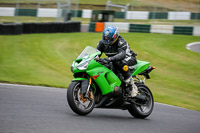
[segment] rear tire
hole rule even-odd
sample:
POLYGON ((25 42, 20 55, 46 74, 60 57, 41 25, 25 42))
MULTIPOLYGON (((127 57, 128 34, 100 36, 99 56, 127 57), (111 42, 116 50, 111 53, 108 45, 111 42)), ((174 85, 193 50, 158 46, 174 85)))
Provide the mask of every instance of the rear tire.
POLYGON ((129 113, 136 118, 140 118, 143 119, 147 117, 152 113, 154 105, 154 101, 153 96, 149 88, 143 84, 139 84, 137 85, 139 92, 140 90, 144 91, 147 98, 147 102, 144 104, 141 104, 140 102, 139 100, 138 103, 139 103, 142 105, 137 104, 131 104, 128 109, 129 113))
POLYGON ((94 108, 95 102, 94 96, 94 92, 90 87, 90 90, 88 91, 92 92, 93 97, 92 101, 91 99, 87 99, 87 100, 88 101, 84 102, 80 99, 80 95, 81 83, 79 82, 71 82, 71 83, 68 88, 67 93, 67 100, 70 107, 74 112, 80 115, 86 115, 90 113, 94 108))

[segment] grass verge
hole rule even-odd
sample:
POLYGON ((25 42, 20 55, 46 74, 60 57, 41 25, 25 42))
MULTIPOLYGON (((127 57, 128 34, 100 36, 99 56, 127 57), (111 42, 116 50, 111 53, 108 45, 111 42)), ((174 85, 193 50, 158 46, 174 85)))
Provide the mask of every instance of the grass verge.
MULTIPOLYGON (((185 25, 189 26, 190 24, 191 26, 198 25, 199 27, 200 23, 200 20, 175 20, 157 19, 139 20, 130 20, 118 19, 114 19, 114 22, 126 22, 136 24, 146 24, 163 25, 185 25)), ((34 22, 38 23, 43 22, 56 22, 56 18, 48 17, 38 17, 20 16, 11 17, 9 16, 0 16, 0 23, 9 22, 27 23, 34 22)), ((79 21, 83 24, 89 24, 91 19, 89 18, 72 17, 71 20, 72 21, 79 21)))
MULTIPOLYGON (((16 83, 36 85, 41 85, 59 87, 67 88, 73 78, 70 70, 70 66, 72 62, 87 45, 95 47, 97 43, 101 38, 101 33, 65 33, 63 34, 59 33, 57 34, 37 34, 15 35, 0 36, 0 82, 16 83)), ((151 89, 155 97, 155 101, 187 108, 200 111, 200 81, 199 83, 200 75, 200 53, 193 52, 186 49, 185 46, 188 43, 200 41, 200 37, 181 35, 153 34, 136 33, 123 33, 122 36, 128 41, 131 48, 138 54, 137 58, 141 60, 150 61, 152 65, 158 67, 149 75, 153 78, 145 82, 151 89)))

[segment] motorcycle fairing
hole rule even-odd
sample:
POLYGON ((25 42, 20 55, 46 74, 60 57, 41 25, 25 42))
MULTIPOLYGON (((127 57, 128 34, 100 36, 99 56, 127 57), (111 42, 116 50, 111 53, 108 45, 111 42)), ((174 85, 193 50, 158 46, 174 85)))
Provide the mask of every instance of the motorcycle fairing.
POLYGON ((96 83, 101 89, 103 95, 107 94, 114 91, 114 87, 116 86, 120 87, 121 83, 120 79, 109 69, 98 63, 96 61, 92 60, 91 62, 92 66, 91 64, 86 71, 86 73, 88 73, 91 77, 94 76, 99 75, 95 80, 96 83))
POLYGON ((134 67, 134 71, 132 75, 133 76, 134 76, 142 72, 148 68, 150 64, 150 62, 143 61, 137 60, 137 63, 134 67))

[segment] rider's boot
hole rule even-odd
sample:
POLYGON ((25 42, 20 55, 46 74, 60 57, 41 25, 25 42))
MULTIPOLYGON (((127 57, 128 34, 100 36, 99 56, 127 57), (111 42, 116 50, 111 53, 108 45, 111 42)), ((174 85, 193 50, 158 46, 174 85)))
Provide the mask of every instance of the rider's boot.
POLYGON ((130 96, 133 97, 137 96, 138 93, 138 89, 134 82, 134 79, 131 77, 133 76, 129 77, 129 78, 125 80, 125 83, 132 86, 132 89, 130 93, 130 96))

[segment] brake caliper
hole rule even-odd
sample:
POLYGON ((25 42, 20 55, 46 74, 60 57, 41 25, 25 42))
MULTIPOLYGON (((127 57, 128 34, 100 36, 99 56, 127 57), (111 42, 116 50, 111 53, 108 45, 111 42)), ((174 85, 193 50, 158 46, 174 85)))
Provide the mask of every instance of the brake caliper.
POLYGON ((82 96, 84 95, 80 94, 80 99, 83 103, 87 102, 87 99, 82 96))

